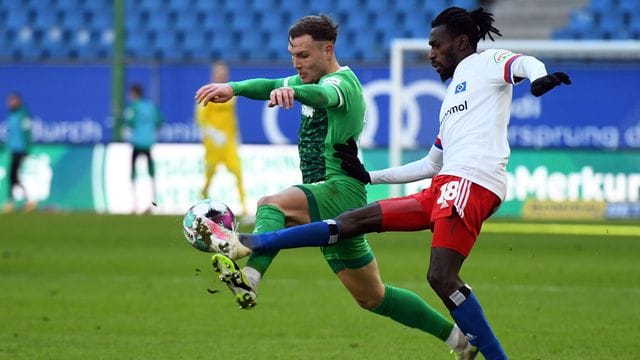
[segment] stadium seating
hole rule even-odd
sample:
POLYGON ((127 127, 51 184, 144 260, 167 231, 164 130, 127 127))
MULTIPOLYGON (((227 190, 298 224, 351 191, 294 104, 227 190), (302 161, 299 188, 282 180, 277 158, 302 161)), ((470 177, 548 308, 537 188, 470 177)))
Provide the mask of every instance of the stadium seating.
POLYGON ((555 31, 553 37, 559 39, 640 39, 640 0, 590 0, 589 4, 583 8, 574 10, 569 18, 569 21, 566 26, 555 31))
MULTIPOLYGON (((341 30, 337 48, 339 57, 347 61, 359 61, 367 63, 380 63, 388 61, 390 41, 393 37, 404 36, 425 37, 432 17, 444 8, 452 5, 470 8, 478 7, 478 0, 267 0, 126 0, 125 5, 126 54, 130 61, 210 61, 220 56, 230 61, 270 61, 285 62, 290 60, 286 47, 286 33, 292 21, 307 14, 327 13, 340 22, 341 30)), ((14 60, 45 61, 104 61, 109 59, 114 38, 113 0, 26 0, 0 1, 0 26, 4 30, 0 36, 0 61, 14 60)), ((638 12, 631 2, 622 6, 623 0, 619 0, 625 21, 638 12)), ((608 27, 616 28, 612 18, 608 27)), ((633 31, 639 32, 634 24, 633 31)))

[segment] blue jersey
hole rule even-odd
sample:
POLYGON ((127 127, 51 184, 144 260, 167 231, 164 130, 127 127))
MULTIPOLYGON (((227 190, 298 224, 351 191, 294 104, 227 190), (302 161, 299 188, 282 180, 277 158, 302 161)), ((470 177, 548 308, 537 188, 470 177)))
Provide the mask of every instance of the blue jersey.
POLYGON ((135 148, 148 149, 156 142, 157 131, 162 124, 162 118, 157 108, 151 101, 141 99, 131 102, 125 113, 125 125, 131 128, 131 142, 135 148))
POLYGON ((7 117, 7 147, 11 152, 20 153, 25 153, 27 152, 30 140, 30 130, 31 126, 29 114, 25 108, 21 106, 19 108, 11 110, 10 111, 7 117))

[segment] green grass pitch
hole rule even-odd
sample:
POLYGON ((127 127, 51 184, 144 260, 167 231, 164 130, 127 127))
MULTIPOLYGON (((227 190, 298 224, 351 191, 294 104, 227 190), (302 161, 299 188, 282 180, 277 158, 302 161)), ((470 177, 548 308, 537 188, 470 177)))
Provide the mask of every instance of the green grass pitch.
MULTIPOLYGON (((209 269, 209 256, 188 246, 182 236, 179 216, 103 216, 87 214, 0 214, 0 359, 417 359, 450 359, 446 346, 434 338, 358 308, 324 262, 317 248, 282 251, 262 284, 256 309, 240 310, 209 269), (220 290, 215 294, 207 293, 207 288, 220 290)), ((462 276, 475 290, 494 329, 512 359, 636 359, 640 357, 640 227, 629 223, 620 233, 618 224, 596 223, 590 231, 562 231, 563 225, 550 232, 547 225, 489 222, 464 267, 462 276)), ((444 313, 444 308, 425 282, 430 232, 382 234, 369 236, 385 282, 413 290, 444 313)), ((578 223, 565 228, 590 229, 578 223)))

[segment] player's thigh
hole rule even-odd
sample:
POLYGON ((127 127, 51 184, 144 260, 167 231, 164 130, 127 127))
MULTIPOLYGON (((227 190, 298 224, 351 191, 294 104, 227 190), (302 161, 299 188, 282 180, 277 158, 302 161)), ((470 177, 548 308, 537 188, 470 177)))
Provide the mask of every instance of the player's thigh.
POLYGON ((383 299, 385 290, 384 285, 380 276, 378 266, 376 261, 372 260, 365 266, 355 269, 345 268, 336 273, 338 277, 357 302, 363 307, 370 309, 378 305, 383 299))
POLYGON ((382 222, 381 231, 418 231, 432 228, 431 211, 434 201, 434 196, 430 188, 422 191, 422 192, 406 196, 387 199, 378 201, 382 214, 382 222))
POLYGON ((442 199, 441 204, 435 204, 432 210, 432 220, 434 221, 432 247, 443 247, 451 249, 467 257, 472 249, 479 234, 483 223, 500 205, 500 198, 489 190, 470 181, 453 176, 446 175, 434 178, 433 182, 437 197, 442 199), (445 195, 439 192, 445 189, 445 195))
MULTIPOLYGON (((322 183, 298 185, 297 187, 305 192, 309 206, 310 221, 317 221, 334 218, 348 210, 359 208, 366 205, 366 193, 363 185, 350 180, 334 179, 322 183)), ((364 235, 360 235, 342 240, 334 245, 321 248, 323 255, 335 273, 345 267, 355 269, 365 266, 373 260, 373 255, 364 235)))
POLYGON ((224 160, 224 153, 223 149, 219 147, 209 146, 205 146, 205 157, 204 155, 205 162, 205 166, 215 169, 216 166, 224 160))
POLYGON ((295 186, 303 191, 308 200, 311 221, 316 221, 334 218, 348 210, 360 208, 366 205, 366 192, 364 186, 359 183, 337 179, 331 179, 327 181, 319 183, 299 185, 295 186))
POLYGON ((309 214, 309 206, 307 201, 307 197, 304 191, 297 187, 290 187, 275 194, 264 196, 258 200, 258 206, 269 205, 279 208, 285 215, 285 221, 287 227, 296 225, 309 223, 311 220, 309 214))

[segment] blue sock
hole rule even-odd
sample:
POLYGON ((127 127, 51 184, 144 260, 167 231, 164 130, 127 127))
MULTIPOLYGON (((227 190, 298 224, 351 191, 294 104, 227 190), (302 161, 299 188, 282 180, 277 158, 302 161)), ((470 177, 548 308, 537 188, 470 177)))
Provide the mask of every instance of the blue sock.
POLYGON ((484 315, 481 307, 476 297, 471 291, 469 287, 466 286, 453 293, 450 297, 452 301, 457 306, 449 311, 458 326, 468 338, 470 343, 478 347, 479 350, 487 360, 497 360, 508 359, 498 340, 489 325, 484 315))
POLYGON ((292 248, 325 246, 336 243, 338 239, 338 228, 336 222, 332 220, 327 220, 322 222, 316 222, 289 228, 272 232, 253 234, 240 234, 239 239, 241 243, 255 251, 263 251, 292 248))

